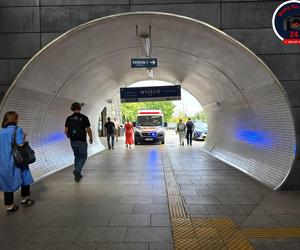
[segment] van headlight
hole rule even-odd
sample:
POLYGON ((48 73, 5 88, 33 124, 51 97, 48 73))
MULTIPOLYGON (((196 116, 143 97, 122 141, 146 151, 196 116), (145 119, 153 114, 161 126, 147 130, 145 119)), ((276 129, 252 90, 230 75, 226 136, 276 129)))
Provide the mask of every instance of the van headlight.
POLYGON ((157 132, 158 134, 162 134, 164 130, 162 127, 158 127, 160 128, 157 128, 157 132))
POLYGON ((141 133, 142 131, 143 130, 139 127, 136 127, 135 130, 135 132, 141 133))

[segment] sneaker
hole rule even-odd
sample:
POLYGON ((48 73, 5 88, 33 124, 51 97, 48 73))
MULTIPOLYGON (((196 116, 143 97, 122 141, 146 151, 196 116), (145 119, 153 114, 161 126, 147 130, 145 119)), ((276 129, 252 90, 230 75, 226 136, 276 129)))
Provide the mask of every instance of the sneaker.
POLYGON ((111 147, 107 148, 110 150, 111 150, 111 147))
POLYGON ((114 147, 112 147, 112 150, 114 150, 114 147))
POLYGON ((75 176, 74 179, 76 182, 79 182, 82 177, 78 176, 75 176))
POLYGON ((74 176, 80 176, 78 177, 82 178, 82 174, 80 173, 76 170, 74 170, 73 173, 74 176))
POLYGON ((27 200, 22 200, 20 203, 21 206, 23 207, 27 207, 32 206, 35 202, 35 201, 29 198, 25 199, 27 200))
POLYGON ((6 214, 9 215, 15 212, 19 209, 19 206, 15 205, 11 208, 7 209, 6 210, 6 214))

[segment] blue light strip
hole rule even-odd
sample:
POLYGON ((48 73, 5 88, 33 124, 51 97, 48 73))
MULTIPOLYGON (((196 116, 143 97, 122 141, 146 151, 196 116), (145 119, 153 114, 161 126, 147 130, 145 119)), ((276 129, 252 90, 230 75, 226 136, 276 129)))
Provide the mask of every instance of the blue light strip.
POLYGON ((264 131, 246 130, 241 130, 236 133, 236 138, 239 140, 249 144, 253 145, 257 147, 263 147, 265 148, 272 147, 273 141, 272 137, 273 138, 272 134, 268 131, 264 131))

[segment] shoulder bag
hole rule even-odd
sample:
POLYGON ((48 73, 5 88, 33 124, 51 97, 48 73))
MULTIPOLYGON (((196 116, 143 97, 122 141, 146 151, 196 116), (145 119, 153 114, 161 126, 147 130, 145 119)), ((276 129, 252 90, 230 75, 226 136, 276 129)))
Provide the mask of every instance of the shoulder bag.
POLYGON ((35 162, 36 160, 35 153, 29 145, 29 144, 26 140, 22 146, 17 145, 16 140, 16 135, 17 127, 16 127, 13 134, 12 149, 13 155, 16 167, 20 168, 28 166, 30 164, 35 162))

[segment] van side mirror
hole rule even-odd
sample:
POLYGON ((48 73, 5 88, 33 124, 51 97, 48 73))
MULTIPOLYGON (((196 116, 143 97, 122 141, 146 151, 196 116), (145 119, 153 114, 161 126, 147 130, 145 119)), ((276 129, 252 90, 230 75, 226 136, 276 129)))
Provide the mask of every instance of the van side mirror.
POLYGON ((167 127, 168 125, 168 123, 166 122, 164 122, 164 127, 167 127))

